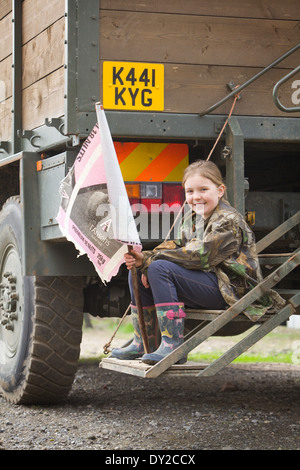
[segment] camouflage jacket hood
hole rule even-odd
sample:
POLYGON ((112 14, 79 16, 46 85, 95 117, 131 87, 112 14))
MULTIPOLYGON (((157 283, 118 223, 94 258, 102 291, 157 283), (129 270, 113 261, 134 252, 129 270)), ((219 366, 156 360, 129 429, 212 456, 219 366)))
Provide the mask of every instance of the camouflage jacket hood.
MULTIPOLYGON (((263 279, 256 251, 256 247, 253 233, 239 212, 232 207, 225 201, 221 200, 211 216, 205 221, 200 217, 191 212, 185 217, 177 240, 165 241, 152 251, 143 251, 143 263, 140 270, 145 274, 150 263, 158 259, 163 259, 171 261, 189 269, 215 272, 221 293, 227 304, 231 306, 253 288, 263 279)), ((249 318, 255 321, 271 307, 277 309, 281 308, 286 303, 275 291, 270 290, 255 303, 246 308, 244 312, 249 318)))

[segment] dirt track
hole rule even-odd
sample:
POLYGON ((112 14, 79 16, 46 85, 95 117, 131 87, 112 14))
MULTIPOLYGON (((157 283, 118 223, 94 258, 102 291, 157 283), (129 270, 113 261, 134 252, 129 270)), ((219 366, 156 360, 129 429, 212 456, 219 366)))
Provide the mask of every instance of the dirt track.
POLYGON ((66 402, 58 406, 11 406, 0 397, 0 448, 13 450, 24 449, 56 450, 60 449, 130 450, 146 449, 155 450, 185 450, 191 452, 202 449, 218 450, 261 449, 300 449, 299 415, 300 367, 294 367, 289 370, 270 371, 266 366, 257 370, 239 370, 231 367, 212 378, 179 378, 167 376, 150 380, 99 369, 97 364, 91 365, 86 364, 79 367, 73 388, 66 402))
MULTIPOLYGON (((300 365, 265 365, 230 366, 211 378, 161 376, 156 379, 146 379, 101 369, 96 361, 79 365, 74 384, 67 400, 58 406, 22 406, 10 405, 0 396, 0 449, 15 450, 86 450, 91 449, 117 452, 125 450, 130 453, 138 449, 188 452, 192 455, 197 450, 258 450, 300 450, 300 365)), ((107 332, 94 328, 84 334, 82 346, 82 358, 96 357, 110 337, 107 332)), ((272 341, 271 347, 278 351, 290 346, 278 334, 280 343, 272 341)), ((212 342, 208 347, 216 347, 216 339, 211 338, 212 342)), ((119 340, 114 340, 114 346, 119 345, 119 340)))

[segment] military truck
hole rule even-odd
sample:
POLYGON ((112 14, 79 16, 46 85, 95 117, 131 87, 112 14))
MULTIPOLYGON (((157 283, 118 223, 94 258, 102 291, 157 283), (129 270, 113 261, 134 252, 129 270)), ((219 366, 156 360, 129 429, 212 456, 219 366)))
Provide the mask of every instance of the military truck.
MULTIPOLYGON (((128 0, 0 0, 0 373, 0 393, 11 403, 54 403, 66 397, 74 380, 80 351, 83 311, 98 316, 121 316, 128 303, 127 274, 125 268, 106 286, 99 281, 93 266, 86 256, 78 257, 75 247, 63 237, 56 220, 60 201, 59 186, 96 121, 95 102, 103 103, 131 203, 141 203, 146 209, 144 214, 136 213, 137 223, 157 211, 159 223, 162 212, 159 208, 182 202, 181 175, 188 162, 209 157, 219 165, 229 188, 229 200, 247 219, 259 240, 263 240, 283 225, 272 239, 271 252, 265 259, 264 270, 273 264, 274 283, 292 290, 299 289, 298 259, 293 255, 293 267, 278 273, 277 269, 299 245, 299 153, 300 147, 299 0, 271 0, 246 2, 214 0, 167 0, 163 2, 128 0)), ((150 247, 158 243, 165 235, 149 228, 141 234, 143 246, 150 247)), ((276 322, 283 321, 297 309, 293 307, 276 322)), ((214 327, 210 334, 221 334, 220 327, 214 327)), ((207 313, 205 323, 215 324, 207 313)))

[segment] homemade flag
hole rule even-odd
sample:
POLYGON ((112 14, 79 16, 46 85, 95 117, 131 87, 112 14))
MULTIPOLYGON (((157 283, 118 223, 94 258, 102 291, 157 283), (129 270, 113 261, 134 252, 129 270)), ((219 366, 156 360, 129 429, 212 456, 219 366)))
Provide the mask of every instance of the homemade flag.
POLYGON ((134 220, 129 201, 103 107, 97 102, 96 109, 98 122, 93 129, 83 144, 71 169, 61 183, 60 191, 61 195, 61 202, 57 219, 62 233, 68 240, 73 242, 80 255, 86 254, 92 262, 102 281, 107 282, 118 273, 119 268, 124 260, 124 255, 128 250, 128 245, 134 246, 136 250, 141 250, 142 247, 134 220))

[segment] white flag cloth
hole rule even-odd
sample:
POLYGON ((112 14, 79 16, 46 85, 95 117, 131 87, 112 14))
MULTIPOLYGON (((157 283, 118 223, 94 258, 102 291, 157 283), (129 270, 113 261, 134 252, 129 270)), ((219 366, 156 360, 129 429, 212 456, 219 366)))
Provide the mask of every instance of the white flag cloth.
POLYGON ((96 104, 97 118, 98 122, 82 146, 71 169, 61 183, 60 191, 61 195, 61 202, 57 219, 61 231, 68 240, 73 242, 80 255, 87 254, 103 282, 107 282, 118 273, 120 266, 124 260, 124 255, 128 250, 127 245, 131 245, 140 251, 142 247, 135 223, 115 150, 103 108, 100 104, 96 104))

